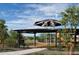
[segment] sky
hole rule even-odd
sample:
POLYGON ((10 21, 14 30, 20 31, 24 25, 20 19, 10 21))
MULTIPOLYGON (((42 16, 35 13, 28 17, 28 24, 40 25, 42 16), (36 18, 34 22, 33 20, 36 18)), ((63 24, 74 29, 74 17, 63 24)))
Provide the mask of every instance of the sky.
POLYGON ((39 26, 35 26, 34 23, 37 21, 47 19, 53 19, 60 20, 61 18, 61 17, 60 13, 64 11, 64 10, 70 6, 75 5, 79 6, 78 2, 77 4, 75 3, 8 3, 10 4, 6 3, 2 3, 2 5, 0 2, 0 19, 2 19, 6 21, 6 24, 4 25, 7 25, 8 29, 12 30, 17 29, 23 29, 32 28, 36 28, 39 26))

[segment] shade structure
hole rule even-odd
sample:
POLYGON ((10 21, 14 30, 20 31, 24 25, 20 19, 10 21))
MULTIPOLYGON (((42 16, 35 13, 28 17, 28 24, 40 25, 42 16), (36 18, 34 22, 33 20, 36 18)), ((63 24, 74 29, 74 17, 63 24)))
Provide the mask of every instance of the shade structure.
MULTIPOLYGON (((35 45, 36 47, 36 33, 49 33, 53 32, 54 33, 63 29, 63 28, 56 29, 52 29, 40 28, 34 29, 36 28, 32 29, 17 29, 12 31, 15 31, 20 34, 21 33, 29 33, 34 34, 35 45)), ((79 35, 79 29, 76 29, 76 35, 79 35)), ((19 34, 18 37, 18 41, 21 39, 19 34)), ((70 31, 70 28, 67 28, 68 31, 70 31)), ((18 45, 20 46, 20 41, 18 45)), ((73 35, 74 35, 74 34, 73 33, 73 35)), ((56 38, 57 38, 57 37, 56 36, 56 38)), ((56 42, 57 42, 57 41, 56 40, 56 42)))
POLYGON ((61 26, 61 23, 58 21, 54 19, 46 19, 44 20, 35 22, 35 24, 34 25, 46 27, 51 26, 49 27, 57 26, 61 26))
MULTIPOLYGON (((20 34, 21 33, 29 33, 34 34, 34 46, 36 46, 36 34, 39 33, 44 33, 51 32, 49 33, 54 32, 58 31, 56 30, 49 29, 43 28, 35 28, 37 29, 34 28, 32 29, 19 29, 13 30, 20 34)), ((19 34, 18 41, 18 47, 20 47, 20 36, 19 34)))
MULTIPOLYGON (((50 27, 61 26, 61 24, 58 20, 52 19, 46 19, 44 20, 35 22, 35 25, 40 26, 46 27, 50 27)), ((56 33, 56 41, 55 39, 56 43, 55 45, 57 46, 57 31, 56 33)), ((49 43, 51 40, 50 38, 49 43)))
POLYGON ((56 29, 52 29, 40 28, 36 28, 32 29, 17 29, 12 31, 16 31, 20 33, 47 33, 56 32, 58 30, 56 29))

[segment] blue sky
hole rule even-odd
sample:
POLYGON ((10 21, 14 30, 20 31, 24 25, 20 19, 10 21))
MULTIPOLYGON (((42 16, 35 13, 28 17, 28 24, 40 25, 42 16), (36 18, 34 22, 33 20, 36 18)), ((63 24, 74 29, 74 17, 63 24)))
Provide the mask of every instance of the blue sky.
POLYGON ((30 28, 34 28, 38 26, 34 26, 34 22, 41 20, 48 19, 53 19, 60 20, 61 19, 60 12, 64 11, 64 10, 70 6, 74 5, 78 5, 79 7, 79 4, 74 3, 76 4, 70 3, 71 4, 65 3, 62 4, 62 3, 57 4, 59 3, 43 3, 45 4, 40 3, 36 4, 37 3, 21 3, 17 4, 19 3, 3 4, 4 3, 1 4, 0 2, 0 19, 4 19, 6 22, 6 26, 7 24, 8 29, 13 29, 11 30, 15 29, 30 28))

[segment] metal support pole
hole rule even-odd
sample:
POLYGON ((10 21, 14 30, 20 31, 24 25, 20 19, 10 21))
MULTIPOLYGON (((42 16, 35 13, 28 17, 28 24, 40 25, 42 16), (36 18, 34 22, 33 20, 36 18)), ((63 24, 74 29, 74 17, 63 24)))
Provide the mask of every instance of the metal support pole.
POLYGON ((20 32, 18 32, 18 46, 20 49, 20 32))
POLYGON ((51 44, 51 34, 49 32, 49 47, 51 44))
POLYGON ((76 48, 76 32, 75 30, 74 39, 74 45, 76 48))
POLYGON ((36 33, 34 33, 34 46, 36 46, 36 33))
POLYGON ((46 41, 46 45, 48 48, 48 41, 47 32, 45 37, 46 41))
POLYGON ((56 34, 55 45, 57 48, 57 31, 56 34))
POLYGON ((51 38, 50 34, 46 35, 48 36, 48 43, 47 47, 50 48, 51 42, 51 38))

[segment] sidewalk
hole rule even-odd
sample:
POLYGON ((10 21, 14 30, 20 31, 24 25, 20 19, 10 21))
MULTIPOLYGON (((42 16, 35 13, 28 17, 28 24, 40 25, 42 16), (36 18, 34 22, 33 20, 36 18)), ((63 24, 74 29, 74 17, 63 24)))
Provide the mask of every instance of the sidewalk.
POLYGON ((18 51, 6 52, 1 52, 0 55, 20 55, 29 54, 29 53, 41 51, 47 49, 45 48, 33 48, 35 49, 30 49, 18 51))

